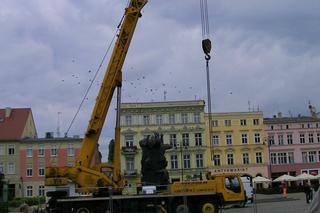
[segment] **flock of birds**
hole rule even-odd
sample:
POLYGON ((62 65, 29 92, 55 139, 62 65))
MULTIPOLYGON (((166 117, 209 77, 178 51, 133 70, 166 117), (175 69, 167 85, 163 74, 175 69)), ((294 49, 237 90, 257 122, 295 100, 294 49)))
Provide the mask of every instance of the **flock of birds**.
MULTIPOLYGON (((172 96, 180 95, 185 95, 190 99, 196 98, 194 99, 200 98, 195 93, 193 86, 187 86, 177 85, 173 83, 163 82, 150 82, 150 78, 144 75, 142 75, 136 78, 123 79, 122 92, 123 103, 124 102, 155 101, 163 101, 172 98, 172 96), (172 95, 167 99, 167 94, 172 95), (147 86, 152 84, 152 87, 147 86), (191 97, 190 94, 194 94, 191 97)), ((94 78, 94 73, 92 70, 88 70, 86 74, 81 76, 81 79, 79 74, 71 74, 62 79, 61 78, 61 82, 69 85, 76 85, 81 86, 84 88, 88 88, 91 83, 93 86, 100 87, 102 82, 94 78)), ((76 63, 74 59, 72 59, 72 63, 76 63)), ((172 72, 169 72, 169 75, 172 75, 172 72)), ((133 70, 133 67, 129 68, 133 70)), ((175 79, 171 77, 170 79, 175 79)), ((85 98, 88 100, 88 97, 85 98)))

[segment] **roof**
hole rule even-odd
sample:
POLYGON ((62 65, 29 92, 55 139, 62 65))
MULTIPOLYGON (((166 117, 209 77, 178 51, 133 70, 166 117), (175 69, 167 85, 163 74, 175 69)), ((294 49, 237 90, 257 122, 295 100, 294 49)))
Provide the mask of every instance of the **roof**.
POLYGON ((22 139, 22 135, 24 130, 30 113, 31 113, 31 109, 29 108, 7 108, 5 109, 0 109, 0 140, 18 140, 22 139), (6 117, 6 110, 10 112, 8 117, 7 115, 6 117))
POLYGON ((278 124, 293 123, 310 122, 320 122, 320 119, 318 118, 311 117, 305 116, 302 116, 298 117, 286 117, 268 118, 264 118, 264 123, 267 124, 278 124))

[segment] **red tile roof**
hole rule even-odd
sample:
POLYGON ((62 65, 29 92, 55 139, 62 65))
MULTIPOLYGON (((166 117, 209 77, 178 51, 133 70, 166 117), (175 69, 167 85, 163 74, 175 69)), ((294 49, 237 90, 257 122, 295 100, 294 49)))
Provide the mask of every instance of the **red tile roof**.
POLYGON ((31 108, 11 108, 11 113, 9 117, 6 117, 6 109, 0 109, 0 140, 20 140, 22 136, 24 128, 25 128, 28 117, 31 112, 31 108))

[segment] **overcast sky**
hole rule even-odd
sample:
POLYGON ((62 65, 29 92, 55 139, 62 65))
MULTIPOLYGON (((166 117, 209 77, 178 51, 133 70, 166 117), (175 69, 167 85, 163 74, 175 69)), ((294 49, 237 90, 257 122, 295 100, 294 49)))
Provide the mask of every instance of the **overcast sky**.
MULTIPOLYGON (((210 63, 213 112, 248 111, 248 104, 263 111, 266 118, 281 111, 285 116, 303 114, 308 116, 308 101, 320 109, 320 22, 320 0, 208 0, 211 39, 213 43, 212 59, 210 63)), ((60 112, 60 127, 61 135, 66 131, 103 56, 114 35, 127 3, 125 0, 57 0, 53 1, 33 0, 24 1, 14 0, 1 0, 0 15, 0 62, 1 66, 0 89, 0 107, 31 107, 39 136, 43 137, 46 131, 56 132, 58 124, 58 112, 60 112)), ((166 90, 166 100, 182 100, 207 99, 206 93, 205 62, 201 47, 201 28, 199 0, 150 0, 143 10, 143 15, 138 24, 123 70, 123 102, 163 101, 166 90)), ((81 111, 68 135, 84 135, 107 62, 106 61, 81 111)), ((112 104, 102 139, 113 137, 115 104, 112 104)))

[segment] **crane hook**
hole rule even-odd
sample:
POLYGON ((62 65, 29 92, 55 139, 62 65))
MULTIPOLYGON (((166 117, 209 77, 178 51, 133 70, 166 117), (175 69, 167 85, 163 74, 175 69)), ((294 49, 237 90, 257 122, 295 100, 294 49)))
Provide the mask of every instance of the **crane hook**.
POLYGON ((202 42, 202 46, 205 56, 206 54, 205 58, 206 60, 210 60, 211 58, 210 54, 212 46, 211 44, 211 40, 207 38, 208 39, 203 39, 202 42))

